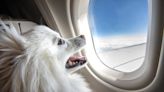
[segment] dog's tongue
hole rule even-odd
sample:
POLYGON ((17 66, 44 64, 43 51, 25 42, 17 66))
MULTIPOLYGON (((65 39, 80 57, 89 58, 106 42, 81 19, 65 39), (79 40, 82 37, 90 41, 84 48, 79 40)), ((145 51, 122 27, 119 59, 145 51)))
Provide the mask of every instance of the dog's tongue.
POLYGON ((83 56, 71 56, 68 60, 66 64, 66 68, 69 68, 67 69, 71 68, 82 65, 85 63, 86 63, 86 58, 83 56))

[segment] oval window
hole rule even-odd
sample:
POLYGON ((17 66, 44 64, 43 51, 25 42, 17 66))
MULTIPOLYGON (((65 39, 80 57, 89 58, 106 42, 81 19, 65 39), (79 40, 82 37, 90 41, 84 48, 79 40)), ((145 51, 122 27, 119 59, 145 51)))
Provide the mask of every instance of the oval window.
POLYGON ((123 72, 131 72, 136 70, 141 66, 144 61, 146 48, 147 37, 148 27, 148 4, 147 0, 90 0, 89 11, 89 23, 91 31, 96 52, 97 55, 101 61, 103 63, 109 67, 123 72))

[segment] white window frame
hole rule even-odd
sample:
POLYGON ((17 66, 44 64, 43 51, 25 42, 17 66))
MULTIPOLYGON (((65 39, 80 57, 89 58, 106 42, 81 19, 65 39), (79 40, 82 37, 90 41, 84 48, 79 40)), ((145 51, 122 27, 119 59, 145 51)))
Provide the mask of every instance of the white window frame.
POLYGON ((107 83, 112 84, 115 88, 126 90, 124 89, 133 90, 143 90, 150 85, 155 78, 157 73, 157 69, 160 62, 163 62, 160 60, 161 56, 160 56, 162 52, 161 51, 163 29, 163 25, 159 24, 162 23, 162 14, 160 10, 163 6, 161 5, 160 0, 148 0, 149 17, 148 36, 147 43, 145 60, 143 64, 138 70, 128 73, 122 72, 112 69, 101 62, 96 53, 95 48, 93 43, 93 39, 90 31, 88 32, 83 32, 86 30, 91 30, 89 27, 88 21, 85 20, 86 16, 88 19, 88 10, 89 0, 83 1, 84 0, 79 0, 75 2, 79 4, 74 6, 76 6, 76 8, 74 10, 74 16, 76 16, 77 17, 73 20, 80 20, 78 21, 74 21, 74 24, 79 24, 77 25, 76 25, 80 34, 82 33, 87 35, 87 41, 91 41, 87 43, 89 45, 85 51, 85 53, 88 58, 89 63, 87 67, 91 74, 97 78, 100 78, 97 80, 101 80, 107 83), (87 26, 88 24, 88 28, 86 28, 87 26), (81 21, 80 23, 78 22, 81 21))

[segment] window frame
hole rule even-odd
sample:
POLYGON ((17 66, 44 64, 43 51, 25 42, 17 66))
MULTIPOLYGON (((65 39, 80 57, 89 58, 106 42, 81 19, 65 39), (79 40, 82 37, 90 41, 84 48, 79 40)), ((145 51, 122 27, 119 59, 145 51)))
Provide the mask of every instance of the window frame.
MULTIPOLYGON (((145 60, 143 64, 138 70, 128 73, 118 71, 110 68, 102 63, 98 57, 95 50, 94 43, 91 47, 89 50, 90 53, 88 55, 86 50, 85 52, 84 50, 84 54, 87 56, 92 54, 92 58, 90 57, 88 57, 89 64, 88 64, 87 68, 93 76, 95 76, 104 82, 108 84, 110 84, 120 89, 135 90, 142 90, 150 84, 156 76, 157 69, 158 67, 158 63, 162 61, 160 61, 160 56, 162 40, 162 36, 164 36, 160 34, 163 34, 162 28, 163 26, 159 23, 162 23, 162 13, 161 15, 162 10, 159 9, 163 7, 160 2, 160 0, 148 0, 149 17, 148 32, 148 36, 146 49, 146 53, 145 60), (91 49, 93 49, 94 47, 94 50, 91 50, 91 49), (101 68, 101 69, 99 68, 100 66, 101 68)), ((76 16, 78 17, 73 20, 78 20, 87 16, 88 18, 88 10, 89 0, 87 0, 84 4, 84 1, 82 4, 82 0, 76 1, 76 4, 78 3, 78 7, 77 9, 77 5, 74 5, 76 7, 73 12, 74 12, 74 16, 76 16), (87 10, 86 8, 84 13, 84 7, 87 7, 87 10), (82 10, 83 10, 83 12, 79 12, 82 10)), ((76 21, 74 21, 75 26, 77 27, 78 31, 80 30, 78 25, 75 25, 79 23, 76 21)), ((92 38, 92 36, 89 38, 92 39, 92 42, 89 43, 93 43, 93 36, 92 38)), ((90 33, 89 31, 89 35, 91 35, 91 31, 90 33)), ((79 33, 77 35, 81 33, 79 31, 79 33)), ((87 25, 87 20, 86 23, 87 25)))

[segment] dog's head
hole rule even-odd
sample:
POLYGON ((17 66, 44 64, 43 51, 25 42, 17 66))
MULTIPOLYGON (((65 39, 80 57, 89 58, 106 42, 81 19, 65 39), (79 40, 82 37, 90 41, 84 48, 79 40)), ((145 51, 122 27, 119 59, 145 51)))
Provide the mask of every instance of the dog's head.
POLYGON ((73 38, 67 39, 62 38, 58 33, 45 26, 37 26, 27 33, 24 34, 29 43, 28 49, 34 48, 35 51, 33 52, 40 53, 46 53, 47 56, 51 58, 52 57, 54 57, 56 60, 53 62, 60 63, 64 67, 69 70, 73 69, 76 70, 77 70, 77 67, 81 66, 86 63, 86 61, 85 57, 76 55, 76 56, 72 54, 74 54, 80 50, 86 43, 84 35, 81 35, 73 38))
MULTIPOLYGON (((11 89, 14 92, 62 92, 64 91, 58 91, 63 89, 64 86, 65 88, 64 92, 67 92, 65 91, 67 88, 68 84, 71 84, 73 80, 69 78, 67 71, 67 69, 69 73, 75 71, 81 67, 86 61, 84 57, 76 56, 72 56, 73 54, 77 52, 86 44, 85 39, 86 38, 82 35, 79 36, 74 38, 68 39, 61 38, 59 34, 49 28, 45 26, 38 26, 33 28, 27 32, 21 35, 11 26, 12 27, 8 27, 1 21, 0 20, 0 24, 2 24, 0 28, 0 92, 10 92, 11 89), (64 79, 65 83, 61 83, 64 79)), ((74 87, 72 84, 71 88, 74 87)), ((74 91, 70 91, 68 92, 72 92, 74 91)))

